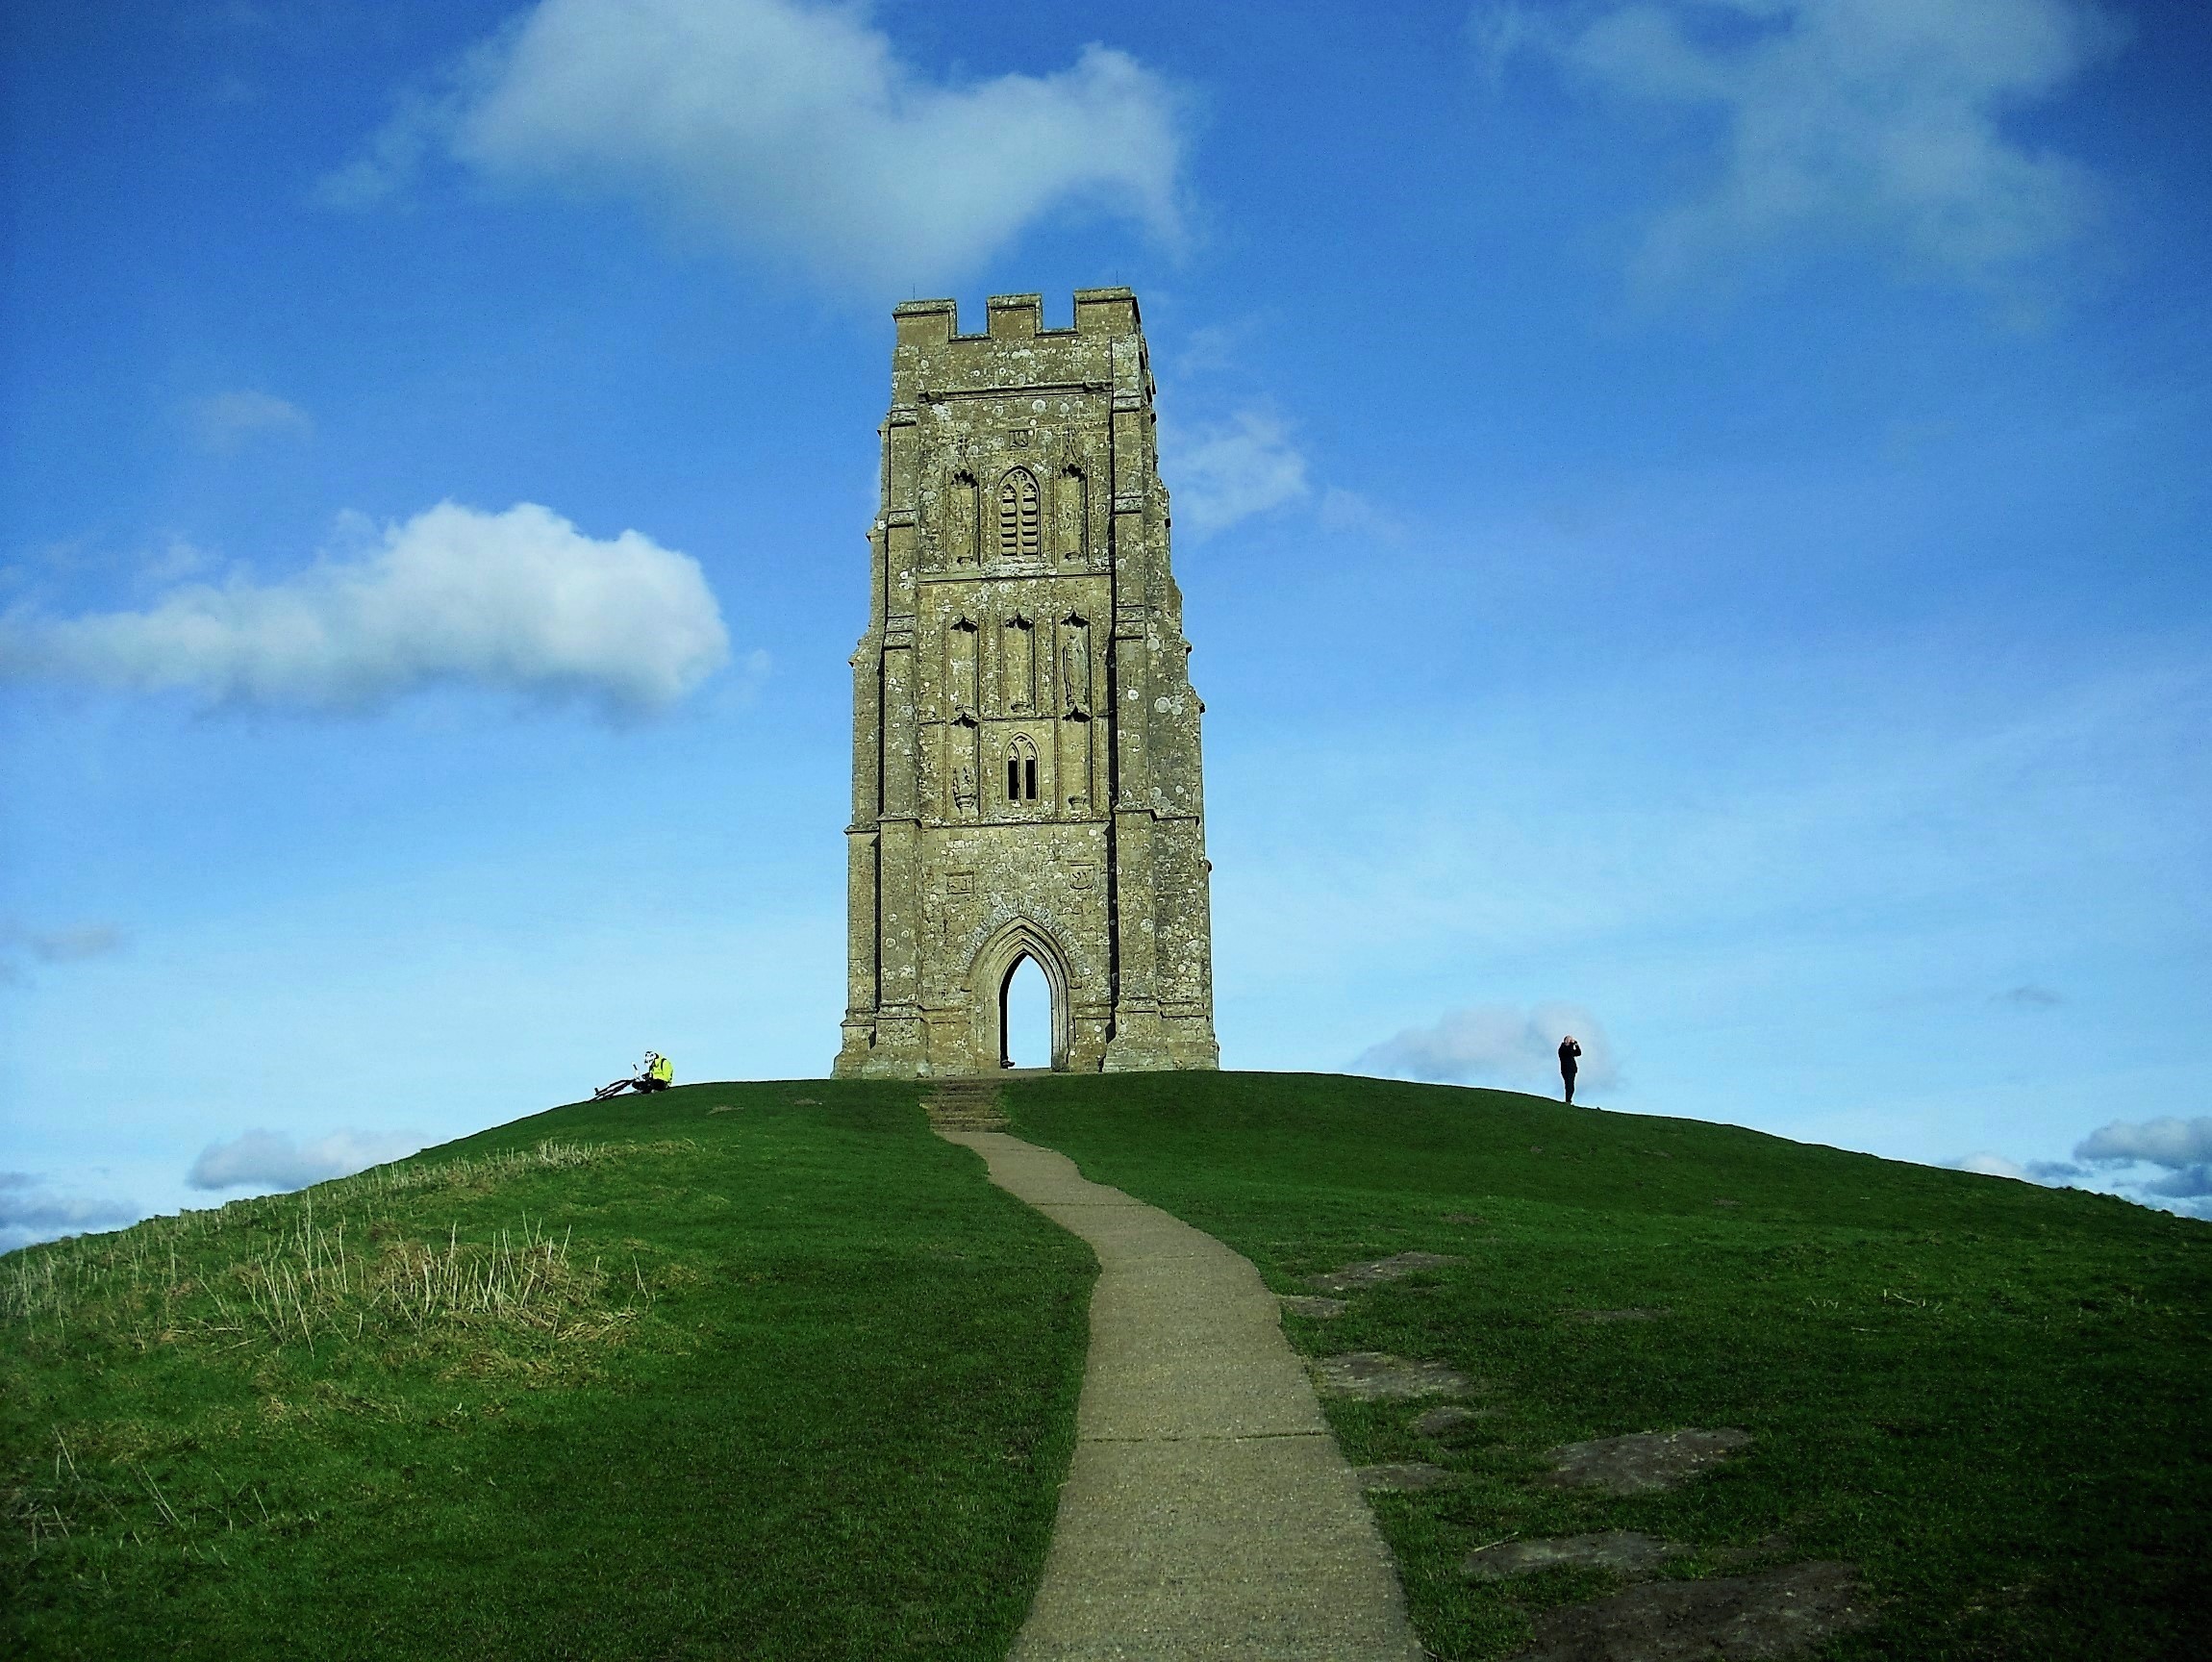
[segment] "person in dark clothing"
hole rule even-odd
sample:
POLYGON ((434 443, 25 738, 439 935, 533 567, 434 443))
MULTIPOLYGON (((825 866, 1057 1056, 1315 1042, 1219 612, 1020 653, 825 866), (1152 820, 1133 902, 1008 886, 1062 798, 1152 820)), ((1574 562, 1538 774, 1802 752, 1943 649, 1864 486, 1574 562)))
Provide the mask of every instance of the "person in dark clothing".
POLYGON ((1565 1089, 1565 1101, 1569 1104, 1572 1103, 1581 1046, 1571 1034, 1564 1037, 1558 1047, 1558 1057, 1565 1089))

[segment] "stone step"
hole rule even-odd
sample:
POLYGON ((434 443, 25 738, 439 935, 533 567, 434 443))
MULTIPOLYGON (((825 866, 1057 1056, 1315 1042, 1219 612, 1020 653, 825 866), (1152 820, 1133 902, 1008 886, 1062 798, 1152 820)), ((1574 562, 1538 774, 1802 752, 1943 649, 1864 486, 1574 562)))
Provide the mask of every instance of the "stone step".
POLYGON ((1004 1129, 1009 1122, 1002 1109, 999 1081, 989 1078, 958 1078, 940 1081, 924 1105, 932 1127, 941 1130, 984 1131, 1004 1129))

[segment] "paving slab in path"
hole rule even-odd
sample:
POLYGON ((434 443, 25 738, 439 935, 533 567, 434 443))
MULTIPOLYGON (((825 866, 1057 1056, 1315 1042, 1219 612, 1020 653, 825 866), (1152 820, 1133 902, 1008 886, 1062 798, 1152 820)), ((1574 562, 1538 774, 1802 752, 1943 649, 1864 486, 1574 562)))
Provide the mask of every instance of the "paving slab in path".
POLYGON ((1088 1182, 1067 1157, 997 1132, 944 1130, 940 1134, 983 1155, 992 1180, 1089 1243, 1102 1267, 1092 1298, 1090 1350, 1078 1412, 1077 1440, 1042 1583, 1010 1662, 1147 1662, 1244 1658, 1256 1662, 1420 1662, 1394 1565, 1301 1366, 1281 1332, 1278 1303, 1250 1263, 1215 1239, 1115 1189, 1088 1182))

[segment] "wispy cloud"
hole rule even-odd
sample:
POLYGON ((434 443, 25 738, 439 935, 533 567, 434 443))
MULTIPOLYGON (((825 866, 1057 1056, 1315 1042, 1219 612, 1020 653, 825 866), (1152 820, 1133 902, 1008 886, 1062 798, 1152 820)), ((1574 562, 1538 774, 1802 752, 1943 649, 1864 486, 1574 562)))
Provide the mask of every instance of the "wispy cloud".
POLYGON ((1571 1033, 1582 1047, 1577 1086, 1607 1089, 1620 1081, 1618 1063, 1602 1026, 1587 1009, 1573 1004, 1548 1001, 1526 1010, 1496 1005, 1471 1006, 1449 1012, 1429 1026, 1408 1028, 1361 1053, 1350 1065, 1353 1072, 1433 1081, 1492 1084, 1525 1089, 1557 1089, 1560 1079, 1557 1051, 1563 1038, 1571 1033))
POLYGON ((1400 541, 1409 534, 1405 519, 1357 491, 1332 485, 1323 491, 1317 516, 1323 531, 1337 536, 1365 538, 1389 542, 1400 541))
POLYGON ((1475 9, 1469 27, 1479 63, 1493 76, 1516 55, 1539 53, 1608 94, 1714 113, 1720 123, 1716 175, 1704 190, 1666 210, 1650 227, 1639 259, 1639 275, 1664 285, 1755 253, 1851 242, 1877 245, 1923 270, 1981 283, 2073 239, 2095 216, 2099 189, 2083 164, 2008 133, 2004 118, 2016 109, 2051 99, 2124 37, 2103 10, 2081 0, 1637 0, 1568 9, 1494 0, 1475 9))
POLYGON ((65 1235, 120 1226, 143 1215, 133 1202, 115 1197, 90 1197, 57 1193, 42 1179, 29 1172, 0 1171, 0 1252, 65 1235))
POLYGON ((194 427, 202 446, 217 454, 232 454, 253 438, 266 436, 304 438, 312 435, 314 423, 305 411, 284 399, 253 389, 220 392, 198 400, 191 409, 194 427))
POLYGON ((1484 690, 1439 711, 1328 725, 1275 747, 1222 757, 1228 788, 1265 784, 1276 810, 1222 881, 1228 894, 1266 894, 1268 907, 1241 919, 1248 973, 1263 982, 1332 972, 1351 950, 1363 975, 1450 957, 1470 939, 1500 956, 1647 949, 1654 943, 1733 938, 1808 951, 1807 920, 1847 909, 1879 924, 1892 955, 1908 951, 1927 912, 1958 903, 2001 905, 2009 916, 2026 894, 2069 897, 2068 875, 2150 868, 2178 874, 2197 855, 2205 793, 2202 777, 2177 765, 2212 702, 2212 680, 2199 667, 2151 665, 2035 689, 1946 693, 1959 709, 1926 717, 1938 681, 1915 653, 1806 667, 1792 708, 1803 730, 1848 704, 1850 714, 1783 751, 1769 732, 1751 747, 1730 710, 1748 685, 1739 667, 1689 657, 1630 683, 1600 671, 1565 685, 1484 690), (2115 809, 2116 781, 2139 782, 2156 816, 2115 809), (1987 722, 1964 714, 1969 699, 2002 700, 2002 715, 1987 722))
POLYGON ((264 1129, 252 1129, 232 1140, 210 1145, 191 1165, 186 1179, 190 1188, 206 1191, 244 1188, 290 1190, 351 1173, 411 1154, 425 1145, 421 1133, 339 1130, 306 1142, 264 1129))
POLYGON ((719 610, 696 562, 634 531, 596 541, 546 508, 525 503, 494 515, 447 502, 386 529, 365 553, 323 559, 299 575, 273 583, 193 584, 173 589, 145 610, 50 620, 17 613, 0 623, 0 673, 65 678, 134 690, 184 690, 216 703, 337 712, 370 711, 427 685, 467 683, 541 696, 580 695, 616 714, 642 714, 671 705, 725 662, 729 647, 719 610))
POLYGON ((66 963, 106 955, 120 949, 127 940, 122 930, 110 923, 92 922, 44 930, 29 929, 14 923, 0 923, 0 953, 17 947, 43 963, 66 963))
POLYGON ((1305 498, 1310 492, 1307 462, 1286 422, 1264 409, 1247 407, 1220 421, 1191 426, 1162 420, 1160 434, 1162 476, 1169 483, 1177 523, 1201 540, 1241 521, 1305 498))
POLYGON ((399 192, 430 154, 443 154, 490 180, 627 198, 702 227, 737 245, 874 285, 937 285, 963 274, 1045 214, 1077 207, 1126 216, 1165 239, 1177 234, 1176 185, 1183 144, 1178 94, 1127 53, 1093 43, 1067 69, 958 84, 935 79, 901 57, 863 5, 814 5, 792 0, 542 0, 465 57, 443 91, 412 93, 358 159, 322 182, 324 202, 355 206, 399 192))
POLYGON ((50 929, 30 928, 16 922, 0 920, 0 983, 22 981, 24 961, 47 965, 69 964, 110 955, 122 949, 128 939, 122 930, 110 923, 90 922, 50 929))

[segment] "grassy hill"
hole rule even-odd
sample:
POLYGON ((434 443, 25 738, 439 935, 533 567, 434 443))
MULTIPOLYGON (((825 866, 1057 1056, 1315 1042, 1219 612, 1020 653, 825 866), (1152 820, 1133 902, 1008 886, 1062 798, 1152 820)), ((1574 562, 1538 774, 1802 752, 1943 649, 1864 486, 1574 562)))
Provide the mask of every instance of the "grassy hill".
MULTIPOLYGON (((352 1179, 0 1259, 0 1476, 8 1504, 0 1650, 37 1656, 999 1657, 1034 1588, 1068 1448, 1093 1264, 1082 1246, 988 1186, 974 1158, 927 1135, 913 1086, 811 1082, 691 1087, 653 1098, 565 1107, 352 1179)), ((1289 1319, 1294 1342, 1316 1355, 1368 1348, 1447 1362, 1480 1380, 1479 1416, 1441 1439, 1417 1435, 1407 1405, 1331 1403, 1332 1421, 1354 1461, 1423 1460, 1458 1473, 1457 1488, 1376 1498, 1426 1643, 1450 1659, 1507 1655, 1545 1607, 1606 1590, 1599 1573, 1562 1570, 1502 1586, 1464 1579, 1463 1555, 1498 1538, 1634 1527, 1695 1546, 1669 1575, 1822 1556, 1861 1564, 1884 1616, 1835 1656, 2099 1657, 2201 1655, 2212 1467, 2212 1229, 2114 1201, 1803 1146, 1738 1129, 1566 1108, 1532 1097, 1332 1077, 1227 1074, 1038 1079, 1010 1087, 1016 1129, 1236 1246, 1284 1293, 1337 1264, 1419 1248, 1458 1262, 1357 1296, 1335 1321, 1289 1319), (1681 1425, 1743 1427, 1757 1439, 1744 1457, 1676 1492, 1594 1500, 1534 1483, 1558 1442, 1681 1425)))
POLYGON ((1086 1247, 983 1182, 971 1157, 927 1134, 913 1088, 811 1084, 706 1086, 560 1109, 352 1179, 13 1254, 0 1262, 0 1471, 9 1511, 0 1653, 47 1657, 997 1657, 1019 1624, 1049 1539, 1055 1485, 1068 1455, 1093 1265, 1086 1247))
POLYGON ((1525 1641, 1536 1611, 1609 1590, 1602 1574, 1560 1569, 1517 1584, 1470 1582, 1458 1570, 1469 1550, 1501 1540, 1633 1528, 1700 1549, 1667 1573, 1691 1576, 1809 1558, 1857 1562, 1885 1611, 1881 1624, 1828 1652, 1865 1658, 2206 1657, 2212 1646, 2212 1228, 2100 1196, 1873 1159, 1724 1126, 1591 1111, 1521 1095, 1327 1076, 1225 1075, 1040 1080, 1012 1088, 1016 1131, 1072 1154, 1090 1178, 1119 1187, 1229 1242, 1287 1294, 1308 1273, 1411 1249, 1454 1255, 1460 1263, 1363 1293, 1335 1320, 1286 1319, 1295 1344, 1315 1355, 1371 1349, 1449 1363, 1480 1379, 1482 1415, 1441 1442, 1409 1428, 1420 1405, 1331 1402, 1331 1423, 1354 1462, 1424 1461, 1461 1473, 1459 1488, 1375 1498, 1424 1642, 1445 1658, 1501 1657, 1525 1641), (1747 1456, 1673 1493, 1596 1499, 1539 1486, 1545 1450, 1570 1441, 1687 1426, 1745 1428, 1757 1439, 1747 1456))

